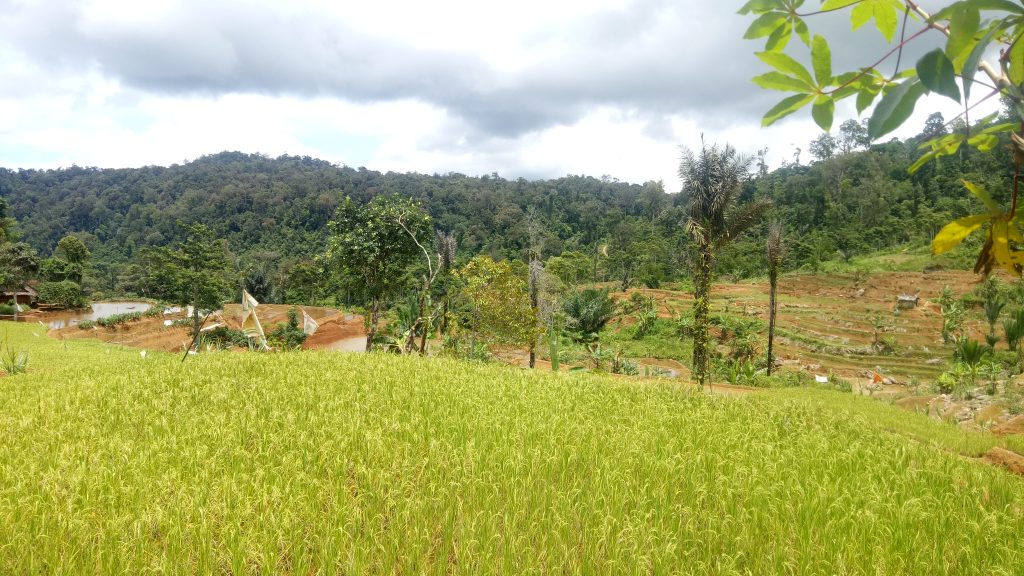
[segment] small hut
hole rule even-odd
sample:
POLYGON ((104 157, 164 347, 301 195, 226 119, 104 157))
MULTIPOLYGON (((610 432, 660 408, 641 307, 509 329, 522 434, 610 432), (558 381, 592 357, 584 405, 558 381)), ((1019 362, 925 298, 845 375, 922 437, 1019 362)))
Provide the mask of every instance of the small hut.
POLYGON ((919 303, 919 295, 915 294, 913 295, 902 293, 897 298, 897 308, 901 310, 908 310, 916 308, 919 303))
POLYGON ((0 302, 7 303, 17 303, 25 308, 36 304, 38 299, 38 292, 31 286, 25 285, 15 289, 7 289, 0 292, 0 302))

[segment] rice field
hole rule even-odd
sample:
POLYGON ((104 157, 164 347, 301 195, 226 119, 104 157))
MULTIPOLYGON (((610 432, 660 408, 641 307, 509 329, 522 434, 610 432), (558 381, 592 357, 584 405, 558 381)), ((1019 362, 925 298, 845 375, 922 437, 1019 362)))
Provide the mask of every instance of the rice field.
POLYGON ((943 446, 978 447, 987 442, 907 412, 913 435, 858 404, 845 413, 840 402, 794 392, 708 397, 665 382, 630 382, 586 374, 538 374, 496 365, 382 355, 217 353, 188 358, 121 348, 94 341, 55 342, 40 334, 40 327, 3 324, 4 340, 30 354, 29 374, 0 377, 0 574, 52 573, 415 574, 672 574, 1020 574, 1024 563, 1024 479, 966 457, 943 446))

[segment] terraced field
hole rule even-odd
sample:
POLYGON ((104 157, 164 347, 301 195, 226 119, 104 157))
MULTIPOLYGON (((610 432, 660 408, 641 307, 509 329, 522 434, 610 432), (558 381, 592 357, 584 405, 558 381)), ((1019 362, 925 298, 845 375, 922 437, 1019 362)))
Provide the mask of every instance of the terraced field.
POLYGON ((0 574, 913 574, 1018 575, 1024 562, 1024 480, 978 459, 980 455, 1021 446, 988 433, 967 431, 863 397, 811 389, 774 390, 736 396, 701 394, 675 380, 623 380, 595 374, 535 372, 489 363, 390 355, 305 352, 263 354, 205 353, 182 362, 177 354, 148 352, 91 339, 61 342, 47 337, 39 325, 3 325, 5 343, 29 355, 29 373, 0 377, 0 574))
MULTIPOLYGON (((891 272, 868 274, 810 274, 788 275, 781 278, 777 330, 777 356, 788 369, 801 369, 820 374, 832 373, 845 378, 860 379, 868 372, 877 372, 903 382, 913 379, 929 381, 942 373, 953 348, 941 342, 942 318, 940 308, 934 301, 948 285, 958 297, 976 288, 977 276, 965 271, 928 272, 891 272), (895 312, 896 297, 902 293, 920 295, 918 308, 895 312), (883 353, 873 347, 876 320, 880 323, 879 337, 895 343, 894 350, 883 353)), ((765 281, 744 283, 721 283, 714 287, 711 311, 767 321, 768 287, 765 281)), ((633 289, 656 300, 660 316, 669 317, 690 307, 690 295, 683 291, 633 289)), ((985 328, 980 311, 974 310, 968 313, 967 328, 972 337, 982 340, 985 328)))

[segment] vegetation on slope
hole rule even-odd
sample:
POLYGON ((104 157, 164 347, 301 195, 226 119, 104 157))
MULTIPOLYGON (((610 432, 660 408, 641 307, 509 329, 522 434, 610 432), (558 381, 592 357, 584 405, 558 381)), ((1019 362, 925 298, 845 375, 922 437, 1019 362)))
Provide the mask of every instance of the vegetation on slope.
MULTIPOLYGON (((662 383, 622 382, 594 375, 534 373, 485 364, 408 357, 306 353, 279 355, 211 354, 190 358, 183 366, 175 356, 119 349, 95 342, 61 343, 33 336, 33 326, 4 325, 8 340, 31 354, 31 373, 0 379, 0 540, 6 543, 0 564, 3 573, 56 572, 234 571, 384 573, 603 572, 776 573, 1014 573, 1024 561, 1018 538, 1024 531, 1024 481, 1003 471, 889 432, 868 417, 836 418, 800 396, 708 397, 662 383)), ((918 418, 913 425, 925 439, 963 432, 918 418)))

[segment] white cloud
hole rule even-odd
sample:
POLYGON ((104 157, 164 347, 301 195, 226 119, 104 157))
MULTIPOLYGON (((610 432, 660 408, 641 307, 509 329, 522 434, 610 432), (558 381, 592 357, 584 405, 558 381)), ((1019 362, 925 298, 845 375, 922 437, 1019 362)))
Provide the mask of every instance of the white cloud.
MULTIPOLYGON (((77 164, 115 167, 173 163, 226 149, 269 154, 301 154, 384 171, 499 173, 506 177, 557 177, 568 173, 611 176, 628 181, 664 180, 668 191, 677 190, 678 145, 698 147, 702 131, 708 142, 729 142, 748 154, 767 147, 771 164, 787 160, 820 132, 803 112, 767 129, 759 128, 760 115, 784 94, 763 92, 748 81, 760 67, 752 54, 759 46, 739 39, 748 21, 735 15, 731 4, 658 0, 575 0, 555 3, 539 0, 500 4, 473 1, 338 3, 326 0, 300 2, 164 0, 143 3, 114 0, 10 2, 0 14, 0 166, 41 167, 77 164)), ((922 102, 901 135, 915 134, 937 102, 922 102)), ((951 105, 941 105, 948 119, 957 113, 951 105)), ((836 125, 852 113, 837 112, 836 125)))

